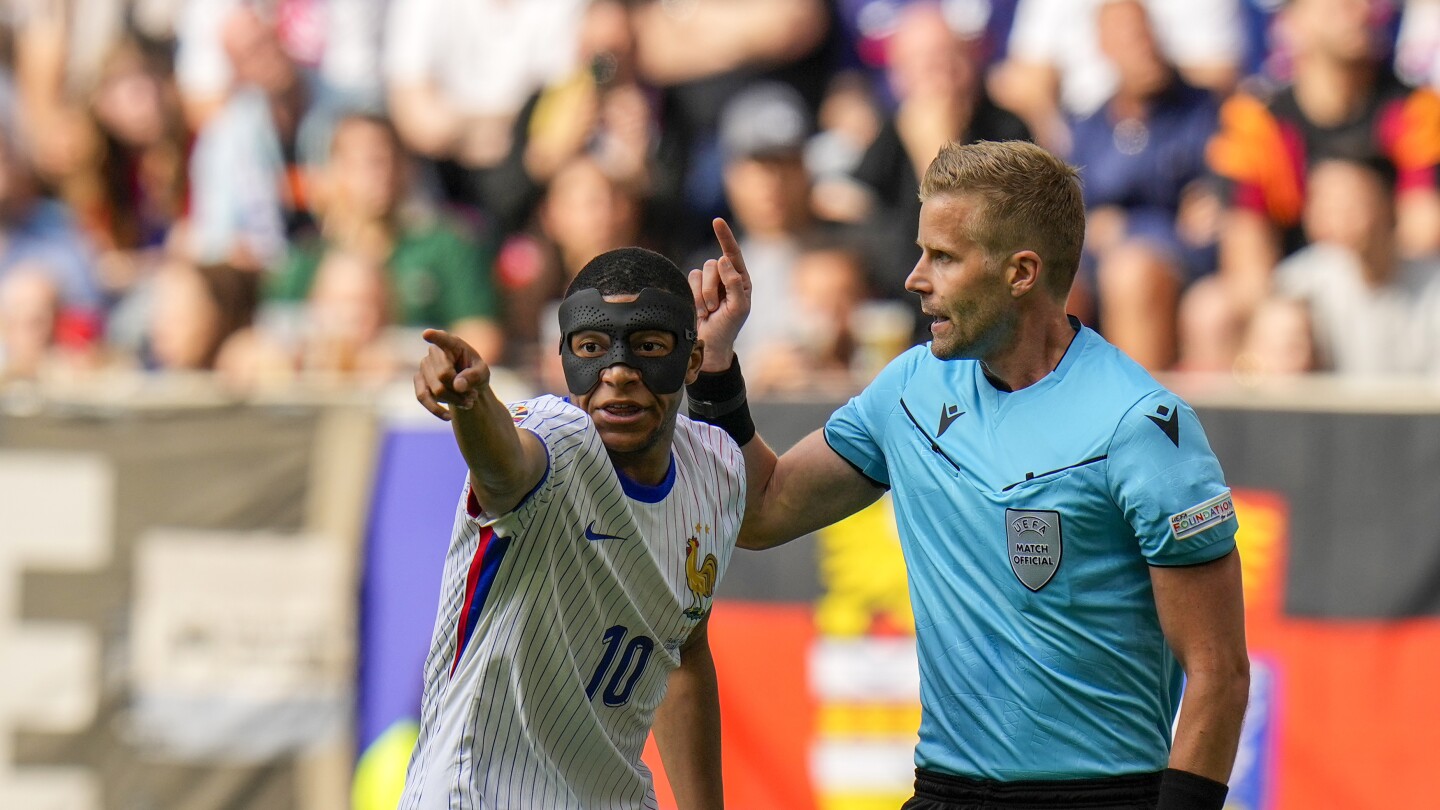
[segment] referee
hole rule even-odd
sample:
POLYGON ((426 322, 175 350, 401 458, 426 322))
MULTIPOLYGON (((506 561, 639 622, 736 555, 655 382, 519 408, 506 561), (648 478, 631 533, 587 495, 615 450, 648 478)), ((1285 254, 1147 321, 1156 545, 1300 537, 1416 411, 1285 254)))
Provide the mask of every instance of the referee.
POLYGON ((746 548, 771 548, 842 519, 891 490, 916 618, 922 705, 915 790, 906 810, 1017 808, 1221 810, 1249 691, 1234 501, 1193 410, 1096 333, 1067 316, 1064 307, 1077 267, 1086 224, 1076 170, 1032 143, 986 142, 943 148, 923 177, 918 235, 921 257, 905 283, 930 318, 931 342, 903 353, 818 430, 779 458, 753 433, 731 348, 749 307, 750 280, 727 226, 715 225, 725 255, 690 274, 707 351, 699 380, 689 388, 692 412, 732 432, 743 446, 750 492, 739 543, 746 548))

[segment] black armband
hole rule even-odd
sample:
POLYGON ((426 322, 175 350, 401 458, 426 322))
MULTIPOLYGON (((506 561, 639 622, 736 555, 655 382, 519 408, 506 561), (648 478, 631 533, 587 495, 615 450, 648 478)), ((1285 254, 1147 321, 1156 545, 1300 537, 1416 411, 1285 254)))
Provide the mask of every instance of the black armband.
POLYGON ((686 386, 690 417, 719 427, 726 432, 742 447, 754 437, 756 431, 748 407, 744 382, 737 356, 732 356, 732 362, 724 372, 701 372, 695 382, 686 386))
POLYGON ((1172 768, 1168 768, 1163 771, 1160 788, 1157 810, 1222 810, 1228 791, 1228 785, 1189 772, 1172 768))

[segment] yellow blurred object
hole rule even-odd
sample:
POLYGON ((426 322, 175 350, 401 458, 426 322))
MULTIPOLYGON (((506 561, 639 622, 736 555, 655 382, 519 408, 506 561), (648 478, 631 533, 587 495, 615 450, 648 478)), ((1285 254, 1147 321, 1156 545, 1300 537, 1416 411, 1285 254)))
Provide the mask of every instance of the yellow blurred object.
POLYGON ((402 795, 408 762, 418 737, 419 724, 407 719, 394 723, 368 747, 357 763, 351 791, 351 810, 396 810, 402 795))
POLYGON ((883 499, 839 523, 819 531, 821 580, 826 592, 815 608, 817 628, 822 635, 846 638, 867 635, 879 622, 910 636, 915 631, 903 556, 896 531, 894 515, 889 498, 883 499))

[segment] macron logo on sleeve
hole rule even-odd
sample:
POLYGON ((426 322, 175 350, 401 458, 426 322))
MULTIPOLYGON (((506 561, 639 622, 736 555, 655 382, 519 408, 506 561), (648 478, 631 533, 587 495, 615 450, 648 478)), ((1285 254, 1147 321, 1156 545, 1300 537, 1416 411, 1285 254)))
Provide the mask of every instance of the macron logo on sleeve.
POLYGON ((584 531, 586 539, 593 542, 598 542, 608 540, 620 540, 624 537, 602 533, 595 530, 595 521, 592 520, 584 531))
POLYGON ((1178 448, 1179 444, 1179 423, 1177 419, 1178 411, 1169 407, 1162 405, 1157 408, 1156 414, 1147 414, 1147 418, 1163 431, 1166 437, 1178 448))

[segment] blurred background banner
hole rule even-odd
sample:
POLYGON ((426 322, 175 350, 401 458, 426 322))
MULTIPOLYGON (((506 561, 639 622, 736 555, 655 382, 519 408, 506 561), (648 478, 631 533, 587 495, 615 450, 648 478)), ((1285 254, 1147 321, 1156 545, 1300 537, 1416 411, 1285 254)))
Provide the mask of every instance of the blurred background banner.
POLYGON ((52 408, 34 416, 0 415, 0 697, 0 807, 75 810, 166 807, 187 810, 345 806, 351 764, 359 526, 368 494, 373 437, 367 412, 339 406, 238 407, 202 405, 178 400, 142 406, 91 403, 52 408))

